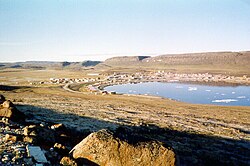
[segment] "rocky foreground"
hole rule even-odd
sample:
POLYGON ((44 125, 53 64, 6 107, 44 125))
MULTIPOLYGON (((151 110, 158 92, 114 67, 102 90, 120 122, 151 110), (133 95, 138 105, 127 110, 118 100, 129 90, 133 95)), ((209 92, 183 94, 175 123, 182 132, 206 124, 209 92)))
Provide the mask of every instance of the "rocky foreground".
POLYGON ((37 123, 28 117, 25 117, 25 114, 17 109, 13 103, 1 95, 0 102, 0 117, 3 117, 0 121, 0 165, 25 165, 30 166, 37 165, 110 165, 114 166, 131 165, 177 165, 177 156, 172 148, 164 146, 161 142, 148 139, 139 135, 134 134, 126 128, 121 127, 114 132, 111 132, 107 130, 101 130, 90 134, 86 133, 78 132, 73 129, 66 128, 63 124, 55 124, 48 122, 37 123))

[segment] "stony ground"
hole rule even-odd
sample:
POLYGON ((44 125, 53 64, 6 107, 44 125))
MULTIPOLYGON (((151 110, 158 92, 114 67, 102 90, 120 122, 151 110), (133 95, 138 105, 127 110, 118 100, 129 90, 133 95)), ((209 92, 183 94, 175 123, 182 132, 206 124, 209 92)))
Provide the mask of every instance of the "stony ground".
POLYGON ((250 161, 250 121, 250 107, 230 107, 186 104, 166 99, 158 98, 117 95, 96 95, 88 93, 74 93, 65 91, 62 87, 44 87, 42 88, 27 88, 14 91, 2 92, 5 96, 13 100, 18 105, 18 109, 22 111, 32 119, 36 121, 49 121, 55 123, 62 123, 79 131, 90 132, 99 130, 105 128, 114 131, 119 130, 121 126, 130 132, 155 140, 161 141, 174 148, 179 156, 181 165, 199 164, 204 165, 218 164, 217 165, 225 164, 236 165, 248 165, 250 161))

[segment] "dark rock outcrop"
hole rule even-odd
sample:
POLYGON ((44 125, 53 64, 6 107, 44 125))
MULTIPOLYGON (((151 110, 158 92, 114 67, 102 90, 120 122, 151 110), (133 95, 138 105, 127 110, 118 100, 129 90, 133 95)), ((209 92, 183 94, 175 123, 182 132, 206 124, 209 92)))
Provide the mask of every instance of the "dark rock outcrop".
POLYGON ((171 166, 176 164, 176 156, 174 152, 170 149, 166 148, 158 142, 148 142, 140 143, 136 145, 132 145, 118 138, 114 137, 113 134, 106 130, 101 130, 91 134, 80 142, 80 143, 73 148, 70 152, 74 159, 84 159, 90 161, 99 165, 122 166, 133 165, 147 166, 152 165, 167 165, 171 166))
POLYGON ((0 104, 4 104, 2 103, 7 100, 5 98, 4 96, 0 94, 0 104))
POLYGON ((84 61, 83 63, 82 61, 82 66, 86 67, 95 66, 99 64, 100 63, 102 62, 100 61, 84 61))

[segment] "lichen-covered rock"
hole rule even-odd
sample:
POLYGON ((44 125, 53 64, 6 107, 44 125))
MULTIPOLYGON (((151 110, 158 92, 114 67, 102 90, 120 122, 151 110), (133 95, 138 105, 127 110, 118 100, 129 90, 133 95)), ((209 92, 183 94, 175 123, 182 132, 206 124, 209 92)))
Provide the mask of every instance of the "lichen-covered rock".
POLYGON ((66 166, 77 166, 77 163, 75 161, 68 157, 63 157, 60 162, 61 165, 66 166))
POLYGON ((23 113, 18 110, 17 109, 11 101, 7 100, 8 101, 4 101, 0 106, 0 117, 5 117, 11 119, 9 120, 18 121, 24 121, 25 117, 24 113, 23 113))
POLYGON ((99 165, 120 166, 132 166, 136 165, 145 166, 166 165, 170 166, 175 165, 176 161, 176 156, 174 152, 170 149, 166 148, 157 142, 148 142, 142 143, 135 145, 131 145, 126 142, 114 137, 112 133, 111 133, 106 130, 101 130, 91 134, 80 142, 80 143, 73 148, 70 153, 71 153, 74 159, 86 159, 90 161, 99 165))
POLYGON ((20 140, 20 136, 16 135, 8 134, 6 134, 4 139, 7 143, 9 141, 14 142, 18 142, 16 141, 20 140))

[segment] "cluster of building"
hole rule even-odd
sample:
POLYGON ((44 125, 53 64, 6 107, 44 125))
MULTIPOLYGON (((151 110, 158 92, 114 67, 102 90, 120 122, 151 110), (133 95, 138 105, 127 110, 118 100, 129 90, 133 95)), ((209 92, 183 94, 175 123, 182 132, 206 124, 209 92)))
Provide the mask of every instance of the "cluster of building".
POLYGON ((245 75, 241 77, 231 76, 219 74, 200 73, 194 74, 193 73, 187 74, 172 73, 170 72, 159 71, 155 72, 149 72, 129 74, 119 73, 115 73, 111 75, 106 78, 106 83, 110 84, 131 83, 158 81, 169 82, 178 81, 199 82, 220 82, 233 83, 246 84, 250 84, 250 78, 245 75))
POLYGON ((99 80, 95 78, 50 78, 50 79, 49 83, 58 84, 73 83, 89 82, 93 82, 99 80))

